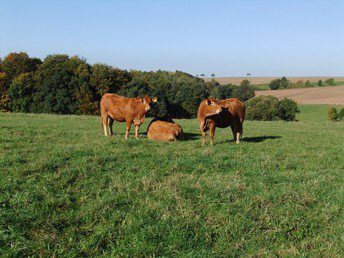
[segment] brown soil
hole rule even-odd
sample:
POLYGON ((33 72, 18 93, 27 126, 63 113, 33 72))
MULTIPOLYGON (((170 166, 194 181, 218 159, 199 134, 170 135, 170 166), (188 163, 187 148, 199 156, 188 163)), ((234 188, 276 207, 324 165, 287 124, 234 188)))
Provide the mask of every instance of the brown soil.
POLYGON ((344 105, 344 86, 329 87, 327 85, 326 87, 308 88, 293 89, 277 90, 272 90, 256 91, 256 96, 265 95, 272 95, 280 99, 281 98, 287 97, 301 104, 323 104, 340 105, 344 105))
MULTIPOLYGON (((282 77, 215 77, 215 80, 219 82, 221 84, 226 84, 230 83, 235 84, 240 84, 243 80, 247 79, 248 80, 253 84, 266 84, 270 83, 273 79, 280 78, 282 77)), ((324 81, 329 78, 333 78, 336 81, 344 81, 344 77, 287 77, 290 81, 294 83, 300 81, 306 82, 308 80, 311 82, 316 82, 320 80, 324 81)), ((213 78, 204 78, 205 81, 209 81, 213 78)))

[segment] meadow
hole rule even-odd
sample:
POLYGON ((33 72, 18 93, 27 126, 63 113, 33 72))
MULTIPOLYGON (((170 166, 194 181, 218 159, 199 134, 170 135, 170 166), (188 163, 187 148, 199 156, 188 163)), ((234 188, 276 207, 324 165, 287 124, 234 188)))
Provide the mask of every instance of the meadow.
POLYGON ((139 140, 135 140, 133 127, 129 140, 124 141, 125 123, 114 123, 114 137, 103 137, 98 116, 92 116, 4 113, 0 115, 0 256, 69 256, 176 256, 191 257, 224 256, 303 256, 344 257, 344 193, 343 189, 344 183, 344 122, 327 122, 327 105, 302 105, 296 122, 275 121, 271 122, 245 121, 244 126, 244 140, 238 145, 232 141, 230 129, 217 129, 213 146, 202 146, 200 132, 196 119, 174 120, 184 128, 185 141, 166 143, 148 141, 144 133, 150 119, 143 124, 139 140))

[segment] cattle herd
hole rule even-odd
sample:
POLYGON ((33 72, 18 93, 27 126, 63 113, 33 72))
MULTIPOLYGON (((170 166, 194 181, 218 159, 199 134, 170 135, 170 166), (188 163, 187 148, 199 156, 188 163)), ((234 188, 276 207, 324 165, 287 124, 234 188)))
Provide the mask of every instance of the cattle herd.
MULTIPOLYGON (((205 144, 205 136, 207 131, 210 130, 210 144, 213 144, 213 141, 216 127, 222 128, 231 127, 233 134, 234 140, 239 143, 243 133, 243 124, 245 116, 245 104, 235 98, 223 100, 217 100, 212 98, 208 98, 201 101, 198 111, 197 116, 202 135, 202 144, 205 144)), ((114 120, 121 122, 126 122, 126 130, 125 139, 128 139, 131 126, 133 123, 135 126, 135 135, 138 140, 139 136, 139 127, 144 122, 146 114, 150 110, 150 106, 153 102, 157 102, 157 98, 151 98, 147 96, 143 98, 129 98, 113 94, 103 94, 100 104, 101 116, 101 125, 104 131, 105 136, 113 135, 112 127, 114 120)), ((174 141, 183 138, 183 131, 181 126, 175 123, 169 115, 161 118, 154 118, 149 125, 147 131, 147 138, 151 140, 168 141, 174 141)))

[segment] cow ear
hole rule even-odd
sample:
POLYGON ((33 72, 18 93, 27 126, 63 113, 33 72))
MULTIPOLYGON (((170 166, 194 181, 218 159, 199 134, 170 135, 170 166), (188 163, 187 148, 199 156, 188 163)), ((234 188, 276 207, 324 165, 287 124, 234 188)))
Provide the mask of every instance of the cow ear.
POLYGON ((157 99, 159 98, 155 97, 151 99, 153 103, 154 102, 157 102, 159 100, 157 99))
POLYGON ((211 100, 209 99, 207 99, 206 102, 207 105, 211 105, 211 100))

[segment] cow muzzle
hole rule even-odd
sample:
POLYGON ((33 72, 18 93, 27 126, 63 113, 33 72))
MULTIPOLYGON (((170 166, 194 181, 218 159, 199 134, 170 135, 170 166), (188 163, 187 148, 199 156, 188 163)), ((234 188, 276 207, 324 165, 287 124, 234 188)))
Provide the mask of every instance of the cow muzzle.
POLYGON ((144 108, 146 109, 144 110, 149 111, 150 109, 150 107, 148 106, 144 108))

